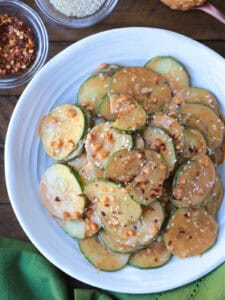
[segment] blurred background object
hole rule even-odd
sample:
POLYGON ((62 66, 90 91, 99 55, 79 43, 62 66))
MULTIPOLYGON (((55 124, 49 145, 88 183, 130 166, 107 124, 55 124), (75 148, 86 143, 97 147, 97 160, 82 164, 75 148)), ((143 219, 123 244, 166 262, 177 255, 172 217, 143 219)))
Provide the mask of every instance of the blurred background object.
POLYGON ((205 0, 161 0, 161 2, 168 6, 172 9, 179 10, 184 10, 182 11, 193 9, 198 9, 212 16, 218 20, 222 23, 225 24, 225 16, 223 12, 218 9, 212 4, 208 2, 205 0))

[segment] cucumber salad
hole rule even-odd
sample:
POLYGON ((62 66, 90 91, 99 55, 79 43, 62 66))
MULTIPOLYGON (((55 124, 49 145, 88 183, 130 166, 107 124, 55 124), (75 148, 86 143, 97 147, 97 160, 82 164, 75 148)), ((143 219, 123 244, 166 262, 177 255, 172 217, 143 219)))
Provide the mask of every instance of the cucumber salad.
POLYGON ((219 163, 216 157, 223 147, 224 125, 217 100, 208 90, 191 86, 189 74, 183 65, 174 58, 159 56, 148 61, 144 67, 103 64, 82 84, 78 92, 76 105, 64 104, 56 107, 40 120, 38 131, 45 151, 56 162, 43 173, 40 183, 40 194, 42 203, 47 209, 49 214, 68 235, 77 239, 81 251, 88 261, 98 269, 106 271, 117 271, 128 264, 140 268, 152 268, 159 267, 167 263, 173 255, 183 258, 204 253, 216 242, 218 231, 217 216, 223 197, 223 185, 216 169, 219 163))

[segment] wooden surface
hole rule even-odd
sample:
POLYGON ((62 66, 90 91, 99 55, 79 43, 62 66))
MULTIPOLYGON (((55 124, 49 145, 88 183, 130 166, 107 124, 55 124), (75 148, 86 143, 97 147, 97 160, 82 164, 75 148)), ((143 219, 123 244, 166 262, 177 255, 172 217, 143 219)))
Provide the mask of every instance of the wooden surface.
MULTIPOLYGON (((42 17, 46 25, 49 36, 50 45, 48 59, 52 57, 59 52, 71 44, 82 38, 94 33, 113 28, 132 26, 137 26, 158 27, 178 32, 184 34, 201 42, 216 51, 225 58, 225 26, 221 24, 210 16, 203 13, 197 10, 193 10, 188 12, 183 12, 173 11, 161 4, 159 0, 120 0, 114 12, 106 19, 102 22, 92 27, 84 29, 68 29, 60 26, 46 19, 37 8, 33 0, 22 2, 25 2, 34 8, 42 17)), ((18 88, 9 90, 0 90, 0 168, 0 235, 10 237, 27 240, 26 235, 21 228, 11 208, 5 184, 4 173, 4 144, 6 132, 11 115, 19 97, 23 90, 24 86, 18 88)), ((225 0, 214 0, 210 1, 225 13, 225 0)), ((72 296, 72 287, 83 285, 69 277, 72 296)))

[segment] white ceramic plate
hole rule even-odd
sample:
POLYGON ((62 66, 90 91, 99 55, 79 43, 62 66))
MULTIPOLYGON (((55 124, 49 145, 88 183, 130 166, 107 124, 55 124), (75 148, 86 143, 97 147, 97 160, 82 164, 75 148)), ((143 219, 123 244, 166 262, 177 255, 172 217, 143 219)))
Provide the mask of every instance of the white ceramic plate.
MULTIPOLYGON (((171 289, 188 283, 204 275, 212 270, 225 260, 224 242, 225 238, 225 204, 224 202, 219 215, 219 234, 217 243, 209 251, 202 255, 182 260, 174 258, 162 268, 147 270, 138 269, 128 266, 124 269, 116 272, 99 272, 81 255, 76 241, 65 234, 49 217, 39 201, 39 181, 42 174, 52 162, 45 154, 36 133, 38 122, 41 116, 48 113, 54 106, 64 103, 75 103, 78 89, 81 84, 95 69, 101 62, 115 63, 126 65, 138 65, 143 66, 146 61, 157 55, 171 55, 181 61, 186 67, 190 73, 193 85, 208 88, 220 99, 221 108, 225 113, 225 104, 224 100, 225 90, 224 76, 225 72, 225 62, 223 58, 208 48, 184 36, 164 30, 148 28, 123 28, 104 32, 91 36, 76 43, 55 57, 38 73, 25 90, 18 103, 11 119, 6 140, 5 165, 7 186, 12 205, 19 222, 30 239, 43 255, 59 268, 71 276, 96 287, 115 291, 131 293, 151 293, 171 289)), ((219 172, 225 172, 223 166, 219 172)))

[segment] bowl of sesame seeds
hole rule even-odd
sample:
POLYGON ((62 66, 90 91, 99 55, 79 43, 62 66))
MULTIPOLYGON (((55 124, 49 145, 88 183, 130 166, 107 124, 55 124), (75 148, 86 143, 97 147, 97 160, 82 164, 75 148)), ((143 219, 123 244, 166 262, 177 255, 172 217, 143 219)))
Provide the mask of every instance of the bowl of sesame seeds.
POLYGON ((33 76, 43 65, 46 59, 48 51, 48 35, 44 23, 35 11, 25 4, 19 1, 12 0, 0 1, 0 89, 14 88, 29 81, 33 76))
POLYGON ((100 22, 108 16, 114 9, 118 2, 118 0, 57 0, 35 0, 36 3, 40 10, 49 18, 53 21, 61 25, 72 28, 81 28, 88 27, 100 22))

